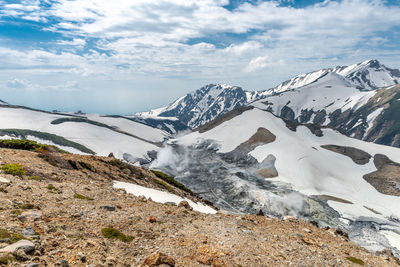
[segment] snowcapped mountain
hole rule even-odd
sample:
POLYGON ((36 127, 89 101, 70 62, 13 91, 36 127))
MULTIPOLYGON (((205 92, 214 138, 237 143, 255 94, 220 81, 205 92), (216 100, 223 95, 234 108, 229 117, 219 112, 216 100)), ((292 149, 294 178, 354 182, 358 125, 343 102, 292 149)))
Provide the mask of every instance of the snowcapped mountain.
POLYGON ((400 71, 388 68, 376 60, 369 60, 354 65, 330 68, 299 75, 271 89, 263 91, 246 91, 239 87, 234 86, 210 84, 184 96, 167 106, 147 112, 135 114, 136 120, 142 120, 145 124, 149 117, 161 121, 168 119, 177 120, 188 127, 194 129, 236 108, 253 103, 258 107, 269 111, 282 118, 298 123, 316 124, 321 126, 334 128, 349 136, 364 140, 392 146, 400 147, 400 134, 392 129, 400 129, 400 117, 388 115, 398 109, 396 100, 400 97, 400 87, 396 86, 400 81, 400 71))
POLYGON ((212 84, 207 85, 178 99, 167 106, 149 111, 135 114, 133 118, 145 122, 151 118, 160 121, 167 119, 173 120, 177 119, 186 126, 193 129, 202 125, 238 107, 243 106, 258 100, 263 99, 275 105, 276 115, 280 116, 280 110, 287 102, 292 101, 291 97, 293 89, 300 98, 289 106, 301 113, 304 109, 318 111, 334 102, 329 109, 344 107, 357 108, 361 105, 366 103, 368 96, 372 97, 373 94, 364 94, 360 92, 374 91, 380 88, 400 83, 400 71, 388 68, 376 60, 369 60, 355 65, 324 69, 309 73, 299 75, 281 84, 274 88, 263 91, 246 91, 239 87, 226 85, 212 84), (311 94, 316 97, 310 99, 311 103, 301 103, 311 94), (281 99, 276 102, 277 96, 281 99), (344 103, 349 98, 348 103, 344 103), (338 102, 339 98, 343 100, 338 102))
POLYGON ((273 93, 279 93, 309 85, 317 81, 329 73, 335 73, 341 76, 354 87, 360 90, 372 90, 400 83, 400 71, 396 69, 391 69, 382 64, 377 60, 368 60, 361 63, 355 64, 348 66, 339 66, 332 68, 324 69, 304 74, 301 74, 289 80, 284 82, 272 89, 264 91, 263 94, 268 96, 273 93))
POLYGON ((335 129, 348 136, 367 141, 391 146, 400 147, 400 117, 397 115, 400 111, 400 107, 398 103, 400 96, 400 85, 394 85, 384 88, 369 90, 361 90, 345 77, 340 75, 335 72, 330 72, 311 83, 298 88, 293 89, 270 95, 261 100, 256 101, 255 104, 259 108, 267 110, 284 119, 297 123, 315 124, 323 127, 327 127, 335 129))
POLYGON ((175 102, 165 107, 146 112, 134 114, 139 117, 174 117, 191 128, 195 128, 206 123, 227 112, 244 105, 245 105, 252 100, 259 98, 257 92, 245 92, 242 88, 235 86, 213 84, 209 84, 176 100, 175 102))
POLYGON ((358 89, 363 90, 372 90, 380 88, 389 86, 400 83, 400 71, 396 69, 391 69, 382 64, 377 60, 369 60, 364 62, 346 67, 337 67, 333 69, 333 72, 337 73, 353 83, 358 89))

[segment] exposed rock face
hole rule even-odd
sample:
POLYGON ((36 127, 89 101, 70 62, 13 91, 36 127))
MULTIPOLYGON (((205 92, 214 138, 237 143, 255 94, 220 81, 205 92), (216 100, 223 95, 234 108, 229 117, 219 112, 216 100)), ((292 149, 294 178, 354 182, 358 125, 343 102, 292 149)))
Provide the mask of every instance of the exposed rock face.
POLYGON ((352 147, 347 147, 335 145, 323 145, 322 148, 350 157, 356 164, 363 165, 367 164, 372 156, 366 152, 356 148, 352 147))
POLYGON ((380 192, 384 194, 392 195, 396 196, 400 196, 400 164, 392 161, 386 156, 381 154, 376 154, 374 157, 374 164, 378 170, 374 172, 368 174, 363 177, 368 182, 373 186, 380 192))
POLYGON ((139 113, 138 116, 145 117, 151 115, 156 115, 161 118, 164 117, 174 117, 179 119, 179 121, 191 128, 195 128, 205 124, 222 115, 236 108, 246 105, 252 97, 248 97, 248 93, 241 88, 236 86, 232 86, 216 84, 209 84, 177 100, 168 106, 155 110, 149 112, 139 113))
POLYGON ((244 152, 246 154, 253 150, 258 146, 263 145, 274 142, 276 140, 276 136, 268 130, 262 127, 257 130, 257 132, 246 141, 239 145, 235 150, 239 150, 244 152))

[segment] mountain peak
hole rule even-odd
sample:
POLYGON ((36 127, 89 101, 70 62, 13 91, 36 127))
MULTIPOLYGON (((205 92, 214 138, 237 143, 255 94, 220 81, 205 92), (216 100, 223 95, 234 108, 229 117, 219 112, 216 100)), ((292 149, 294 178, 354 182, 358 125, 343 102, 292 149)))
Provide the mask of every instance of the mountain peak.
POLYGON ((348 66, 338 66, 334 68, 317 70, 313 72, 298 75, 290 80, 282 83, 273 89, 273 92, 279 93, 308 85, 315 82, 330 73, 334 73, 343 77, 348 83, 362 91, 367 91, 389 86, 400 83, 400 71, 396 69, 391 69, 382 64, 376 59, 370 59, 359 63, 348 66))
POLYGON ((150 116, 167 117, 174 117, 191 128, 195 128, 204 124, 222 114, 244 105, 248 103, 248 96, 244 90, 240 87, 226 84, 209 84, 189 93, 185 96, 178 99, 168 106, 147 112, 136 114, 142 117, 152 115, 150 116))
POLYGON ((351 82, 352 82, 354 86, 363 91, 367 91, 389 86, 397 84, 400 82, 400 71, 395 69, 391 69, 382 64, 376 59, 371 59, 361 63, 352 65, 344 68, 340 69, 337 73, 343 76, 351 82))
MULTIPOLYGON (((234 90, 240 87, 235 86, 232 86, 227 84, 207 84, 196 91, 206 92, 213 91, 221 91, 230 90, 234 90)), ((191 93, 193 94, 197 92, 195 91, 191 93)))

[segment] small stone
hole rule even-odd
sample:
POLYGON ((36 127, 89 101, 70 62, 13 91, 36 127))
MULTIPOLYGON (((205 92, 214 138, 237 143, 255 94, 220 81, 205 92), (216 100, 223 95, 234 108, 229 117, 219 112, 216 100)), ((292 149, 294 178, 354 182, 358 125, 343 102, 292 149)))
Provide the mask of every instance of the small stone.
POLYGON ((155 223, 157 221, 155 216, 150 216, 146 219, 151 223, 155 223))
POLYGON ((182 201, 178 204, 178 207, 184 207, 184 208, 189 210, 193 210, 193 209, 188 202, 189 201, 184 201, 186 200, 182 201))
POLYGON ((165 265, 172 267, 175 266, 175 260, 171 257, 167 255, 160 252, 150 256, 145 259, 144 264, 151 267, 165 265))
POLYGON ((348 235, 344 230, 337 228, 334 233, 338 236, 344 237, 345 239, 349 239, 349 236, 348 235))
POLYGON ((312 232, 311 230, 307 228, 306 228, 301 229, 305 232, 309 233, 313 233, 312 232))
POLYGON ((16 250, 13 254, 15 258, 19 261, 27 261, 29 259, 24 250, 22 249, 24 248, 20 248, 16 250))
POLYGON ((105 205, 106 206, 101 206, 102 209, 104 209, 108 211, 114 211, 117 209, 113 206, 109 206, 105 205))
POLYGON ((60 266, 63 267, 69 267, 69 264, 67 260, 61 260, 60 262, 60 266))
POLYGON ((22 249, 23 251, 27 253, 31 252, 35 250, 35 246, 31 241, 27 240, 20 240, 20 241, 0 249, 0 253, 4 252, 7 253, 13 253, 17 251, 18 249, 22 249))
POLYGON ((139 201, 143 202, 147 202, 147 198, 146 197, 141 195, 142 196, 137 197, 139 198, 139 201))
POLYGON ((85 255, 81 252, 80 251, 77 255, 77 256, 80 260, 81 262, 85 263, 87 260, 85 255))
POLYGON ((30 263, 25 266, 27 267, 37 267, 41 265, 37 263, 36 263, 30 263))
POLYGON ((19 217, 18 215, 18 219, 22 221, 30 220, 34 221, 39 220, 41 219, 42 213, 40 210, 27 210, 29 211, 24 211, 19 217))
POLYGON ((10 180, 6 179, 7 178, 0 177, 0 183, 5 184, 10 184, 10 180))
POLYGON ((112 257, 107 257, 106 260, 105 264, 109 266, 113 266, 117 265, 114 263, 116 263, 116 259, 112 257))
POLYGON ((285 221, 294 221, 297 219, 295 217, 291 216, 284 216, 283 219, 285 221))
POLYGON ((112 153, 113 152, 109 153, 108 157, 113 158, 115 158, 114 154, 112 153))
POLYGON ((32 227, 31 226, 27 226, 23 231, 22 234, 23 232, 24 237, 31 237, 35 235, 36 234, 32 227))

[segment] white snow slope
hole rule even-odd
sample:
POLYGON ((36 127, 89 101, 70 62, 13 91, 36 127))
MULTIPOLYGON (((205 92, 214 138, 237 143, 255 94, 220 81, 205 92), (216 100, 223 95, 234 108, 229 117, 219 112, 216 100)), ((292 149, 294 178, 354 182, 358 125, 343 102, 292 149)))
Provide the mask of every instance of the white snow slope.
MULTIPOLYGON (((374 155, 379 153, 387 156, 392 160, 400 163, 400 149, 365 142, 347 137, 329 129, 323 130, 323 137, 318 137, 312 134, 309 129, 303 126, 298 127, 296 132, 289 130, 283 121, 270 113, 254 108, 204 133, 194 132, 175 140, 180 144, 189 146, 208 139, 214 140, 219 146, 219 152, 223 153, 232 151, 240 144, 246 141, 256 132, 259 127, 265 127, 277 137, 274 142, 260 146, 249 153, 261 163, 270 153, 276 157, 275 167, 280 175, 270 181, 289 183, 296 190, 307 195, 328 195, 347 200, 354 204, 345 204, 328 200, 329 205, 340 213, 343 218, 352 219, 365 217, 388 221, 388 217, 400 218, 400 197, 392 196, 379 193, 376 189, 363 179, 363 175, 376 171, 372 158, 367 165, 357 165, 349 157, 321 148, 321 145, 333 144, 343 146, 349 146, 357 148, 374 155), (372 212, 365 207, 370 208, 382 214, 380 215, 372 212)), ((400 236, 391 232, 392 246, 400 240, 400 236)))
POLYGON ((353 86, 341 76, 335 73, 327 73, 327 74, 315 82, 300 88, 287 91, 277 95, 273 95, 261 100, 257 101, 255 105, 260 108, 265 109, 268 105, 274 114, 280 115, 281 109, 285 106, 289 107, 294 111, 296 119, 301 113, 301 111, 306 109, 315 111, 324 110, 329 114, 337 109, 346 110, 350 108, 355 109, 367 103, 369 99, 375 95, 377 91, 361 91, 353 86), (267 101, 272 104, 267 105, 263 104, 267 101))
MULTIPOLYGON (((87 123, 77 122, 66 122, 59 124, 50 124, 53 120, 66 117, 66 116, 59 115, 19 108, 4 108, 0 107, 0 129, 26 129, 54 134, 83 145, 92 150, 98 155, 106 156, 112 151, 117 158, 123 158, 123 153, 128 153, 135 157, 143 157, 151 150, 158 150, 157 146, 152 144, 130 136, 116 132, 112 130, 87 123)), ((117 126, 122 130, 136 135, 150 141, 162 141, 165 134, 163 131, 124 119, 104 118, 90 114, 90 119, 109 124, 111 126, 117 126)))
POLYGON ((114 188, 125 189, 129 193, 138 196, 143 196, 147 198, 151 198, 154 201, 160 203, 172 202, 178 205, 183 200, 187 201, 194 210, 202 213, 215 214, 217 211, 210 207, 200 203, 196 203, 186 198, 183 198, 171 193, 141 186, 136 184, 126 183, 127 182, 114 181, 114 188))

